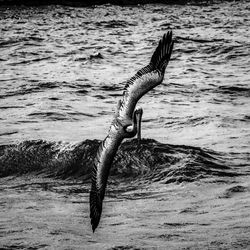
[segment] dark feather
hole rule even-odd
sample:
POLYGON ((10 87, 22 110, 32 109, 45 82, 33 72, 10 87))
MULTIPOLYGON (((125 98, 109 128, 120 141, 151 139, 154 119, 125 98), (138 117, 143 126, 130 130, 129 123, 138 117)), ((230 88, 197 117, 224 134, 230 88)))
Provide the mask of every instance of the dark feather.
POLYGON ((166 34, 164 34, 163 38, 160 40, 158 46, 153 54, 153 55, 151 58, 150 65, 151 65, 153 69, 157 69, 164 73, 166 67, 170 59, 173 47, 172 35, 172 31, 168 31, 168 33, 166 34))
POLYGON ((92 179, 92 185, 90 195, 90 215, 92 228, 93 232, 94 232, 98 225, 101 217, 102 207, 102 201, 95 185, 92 179))

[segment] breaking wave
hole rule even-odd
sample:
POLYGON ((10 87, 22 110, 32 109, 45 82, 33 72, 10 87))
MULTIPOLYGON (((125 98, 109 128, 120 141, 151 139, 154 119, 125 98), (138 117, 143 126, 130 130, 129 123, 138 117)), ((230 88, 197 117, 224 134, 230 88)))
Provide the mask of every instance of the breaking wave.
MULTIPOLYGON (((205 178, 216 177, 220 178, 237 176, 243 174, 242 169, 230 162, 230 157, 224 154, 202 148, 189 146, 164 144, 151 139, 143 139, 140 146, 137 146, 137 141, 134 139, 123 143, 117 153, 110 172, 111 176, 125 181, 134 180, 167 183, 178 182, 193 182, 205 178)), ((18 144, 0 146, 0 177, 15 175, 35 173, 57 178, 65 179, 72 178, 80 179, 85 181, 89 181, 95 155, 100 142, 99 140, 86 140, 80 143, 76 144, 57 142, 49 142, 40 140, 34 141, 25 141, 18 144)))

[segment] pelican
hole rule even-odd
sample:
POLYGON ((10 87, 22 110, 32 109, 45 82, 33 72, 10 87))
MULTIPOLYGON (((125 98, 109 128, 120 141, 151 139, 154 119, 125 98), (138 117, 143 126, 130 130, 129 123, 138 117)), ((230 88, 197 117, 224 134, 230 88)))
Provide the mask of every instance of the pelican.
POLYGON ((163 81, 165 70, 169 62, 173 48, 172 31, 168 31, 162 38, 152 56, 149 64, 140 70, 131 78, 125 82, 125 88, 123 94, 122 100, 119 100, 116 113, 111 125, 107 136, 101 143, 97 151, 92 172, 92 182, 90 194, 90 216, 93 233, 98 225, 101 217, 103 201, 109 173, 112 163, 119 146, 124 138, 132 138, 137 134, 139 143, 141 134, 140 133, 140 128, 142 113, 142 108, 135 109, 136 105, 140 98, 163 81))

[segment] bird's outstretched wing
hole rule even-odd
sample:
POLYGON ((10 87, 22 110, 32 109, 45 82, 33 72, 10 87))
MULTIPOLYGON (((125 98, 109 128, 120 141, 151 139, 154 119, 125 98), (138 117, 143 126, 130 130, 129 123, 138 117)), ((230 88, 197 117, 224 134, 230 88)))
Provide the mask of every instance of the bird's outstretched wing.
POLYGON ((98 225, 101 217, 102 209, 102 203, 104 198, 106 186, 110 168, 118 148, 122 141, 127 135, 123 127, 124 121, 132 121, 132 118, 136 104, 141 97, 149 91, 161 83, 163 79, 166 67, 170 59, 173 47, 172 33, 170 30, 160 41, 148 65, 140 70, 130 79, 126 83, 122 101, 120 102, 116 116, 110 128, 108 135, 100 145, 95 158, 92 174, 92 184, 90 194, 90 215, 93 232, 98 225))
POLYGON ((150 62, 147 66, 138 71, 135 75, 126 82, 125 89, 123 95, 123 99, 119 111, 118 115, 123 118, 123 117, 127 117, 132 118, 132 117, 136 104, 140 98, 163 81, 165 70, 167 66, 170 59, 173 48, 172 31, 170 31, 163 36, 154 52, 150 62))

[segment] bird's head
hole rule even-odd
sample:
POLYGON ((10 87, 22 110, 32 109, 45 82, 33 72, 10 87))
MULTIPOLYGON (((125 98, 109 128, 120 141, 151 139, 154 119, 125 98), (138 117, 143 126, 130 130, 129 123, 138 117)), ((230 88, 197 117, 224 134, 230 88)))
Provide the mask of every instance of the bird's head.
POLYGON ((134 137, 137 133, 138 129, 140 129, 141 121, 142 116, 143 112, 142 108, 138 108, 134 111, 133 116, 132 123, 127 124, 122 128, 124 129, 126 138, 130 138, 134 137))

